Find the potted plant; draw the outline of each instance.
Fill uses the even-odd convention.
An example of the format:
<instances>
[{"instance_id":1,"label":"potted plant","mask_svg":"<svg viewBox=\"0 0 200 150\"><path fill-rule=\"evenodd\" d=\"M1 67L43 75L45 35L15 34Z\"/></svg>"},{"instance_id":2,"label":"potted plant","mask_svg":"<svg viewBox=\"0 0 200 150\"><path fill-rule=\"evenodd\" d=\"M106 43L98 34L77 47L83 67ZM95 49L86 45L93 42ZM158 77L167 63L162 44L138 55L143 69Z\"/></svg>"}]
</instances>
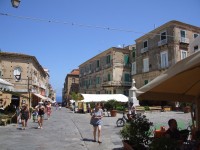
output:
<instances>
[{"instance_id":1,"label":"potted plant","mask_svg":"<svg viewBox=\"0 0 200 150\"><path fill-rule=\"evenodd\" d=\"M107 101L104 105L104 107L108 110L106 111L110 111L111 117L115 117L117 113L116 107L117 103L117 101L115 100L111 100Z\"/></svg>"},{"instance_id":2,"label":"potted plant","mask_svg":"<svg viewBox=\"0 0 200 150\"><path fill-rule=\"evenodd\" d=\"M151 130L151 126L153 126L153 123L148 120L145 115L137 114L134 119L129 122L129 124L126 124L122 129L120 132L121 138L123 139L124 149L131 150L131 149L136 150L144 150L148 149L148 144L149 144L151 140L150 135L151 135L153 130ZM128 144L128 148L127 146Z\"/></svg>"},{"instance_id":3,"label":"potted plant","mask_svg":"<svg viewBox=\"0 0 200 150\"><path fill-rule=\"evenodd\" d=\"M157 138L153 139L152 143L149 145L149 150L160 150L162 147L162 150L177 150L178 146L178 143L176 142L177 141L167 137L159 137L161 138Z\"/></svg>"}]
</instances>

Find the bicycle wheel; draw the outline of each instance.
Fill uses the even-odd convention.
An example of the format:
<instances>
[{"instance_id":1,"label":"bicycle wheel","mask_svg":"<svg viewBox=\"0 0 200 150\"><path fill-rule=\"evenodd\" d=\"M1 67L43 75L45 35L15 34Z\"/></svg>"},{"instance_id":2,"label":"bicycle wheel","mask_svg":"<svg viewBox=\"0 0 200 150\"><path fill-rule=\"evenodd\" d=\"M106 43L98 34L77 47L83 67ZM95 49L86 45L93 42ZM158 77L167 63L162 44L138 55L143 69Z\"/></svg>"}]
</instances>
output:
<instances>
[{"instance_id":1,"label":"bicycle wheel","mask_svg":"<svg viewBox=\"0 0 200 150\"><path fill-rule=\"evenodd\" d=\"M125 123L126 122L122 119L118 119L116 122L117 127L123 127Z\"/></svg>"}]
</instances>

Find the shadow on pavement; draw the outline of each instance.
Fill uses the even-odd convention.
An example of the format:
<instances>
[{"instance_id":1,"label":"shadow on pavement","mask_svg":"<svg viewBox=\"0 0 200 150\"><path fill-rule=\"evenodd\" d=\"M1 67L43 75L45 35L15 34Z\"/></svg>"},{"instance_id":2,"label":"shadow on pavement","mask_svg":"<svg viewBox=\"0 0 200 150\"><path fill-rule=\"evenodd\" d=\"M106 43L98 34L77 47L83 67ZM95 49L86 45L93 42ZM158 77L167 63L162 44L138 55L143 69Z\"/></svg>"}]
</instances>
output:
<instances>
[{"instance_id":1,"label":"shadow on pavement","mask_svg":"<svg viewBox=\"0 0 200 150\"><path fill-rule=\"evenodd\" d=\"M85 141L94 142L94 140L92 139L83 138L82 140Z\"/></svg>"},{"instance_id":2,"label":"shadow on pavement","mask_svg":"<svg viewBox=\"0 0 200 150\"><path fill-rule=\"evenodd\" d=\"M111 150L123 150L123 147L119 148L115 148Z\"/></svg>"}]
</instances>

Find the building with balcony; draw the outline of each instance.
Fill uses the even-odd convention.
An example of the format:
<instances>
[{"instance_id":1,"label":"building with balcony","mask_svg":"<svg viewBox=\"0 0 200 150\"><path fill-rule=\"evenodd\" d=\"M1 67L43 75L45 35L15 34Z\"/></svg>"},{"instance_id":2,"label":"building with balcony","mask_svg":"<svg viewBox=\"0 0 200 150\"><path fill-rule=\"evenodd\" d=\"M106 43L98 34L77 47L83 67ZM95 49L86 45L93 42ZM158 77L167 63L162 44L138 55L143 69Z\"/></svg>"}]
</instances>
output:
<instances>
[{"instance_id":1,"label":"building with balcony","mask_svg":"<svg viewBox=\"0 0 200 150\"><path fill-rule=\"evenodd\" d=\"M129 47L121 48L112 47L97 55L83 63L79 66L80 73L79 78L80 89L80 93L95 94L123 94L128 96L128 90L130 89L131 85L131 73L130 75L131 68L130 59L129 61L130 52Z\"/></svg>"},{"instance_id":2,"label":"building with balcony","mask_svg":"<svg viewBox=\"0 0 200 150\"><path fill-rule=\"evenodd\" d=\"M200 35L193 36L196 37L191 41L189 45L191 54L196 52L200 50Z\"/></svg>"},{"instance_id":3,"label":"building with balcony","mask_svg":"<svg viewBox=\"0 0 200 150\"><path fill-rule=\"evenodd\" d=\"M63 92L62 102L63 104L72 98L70 96L73 92L75 93L79 93L79 69L75 69L71 71L72 72L66 75L68 76L66 76L64 85Z\"/></svg>"},{"instance_id":4,"label":"building with balcony","mask_svg":"<svg viewBox=\"0 0 200 150\"><path fill-rule=\"evenodd\" d=\"M136 44L136 49L133 49L131 54L132 58L132 69L131 71L132 77L136 82L136 87L139 88L146 84L162 73L164 71L173 65L177 62L191 54L192 49L189 46L190 42L194 40L200 33L200 28L198 27L181 22L173 20L159 27L139 38L135 40Z\"/></svg>"},{"instance_id":5,"label":"building with balcony","mask_svg":"<svg viewBox=\"0 0 200 150\"><path fill-rule=\"evenodd\" d=\"M4 94L7 98L6 102L8 106L9 104L13 105L18 106L23 102L26 102L29 106L33 106L37 105L39 101L45 98L49 92L47 94L46 92L48 88L49 82L49 75L47 70L45 71L36 58L36 57L28 55L16 53L2 52L0 52L0 78L1 78L13 84L14 85L14 89L13 91L9 93L5 92Z\"/></svg>"}]
</instances>

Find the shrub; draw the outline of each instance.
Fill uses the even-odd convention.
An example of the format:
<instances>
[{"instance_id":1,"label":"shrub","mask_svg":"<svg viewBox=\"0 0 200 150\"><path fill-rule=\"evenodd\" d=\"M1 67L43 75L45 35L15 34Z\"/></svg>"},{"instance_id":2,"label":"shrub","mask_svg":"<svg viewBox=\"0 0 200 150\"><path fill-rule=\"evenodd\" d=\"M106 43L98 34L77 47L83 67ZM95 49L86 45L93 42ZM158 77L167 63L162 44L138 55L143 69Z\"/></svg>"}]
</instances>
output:
<instances>
[{"instance_id":1,"label":"shrub","mask_svg":"<svg viewBox=\"0 0 200 150\"><path fill-rule=\"evenodd\" d=\"M133 148L137 150L146 149L146 148L150 142L151 141L150 136L152 134L152 130L151 128L153 125L153 123L148 120L145 115L137 114L134 119L130 121L130 123L125 125L120 132L120 134L123 140L127 140L128 142Z\"/></svg>"}]
</instances>

